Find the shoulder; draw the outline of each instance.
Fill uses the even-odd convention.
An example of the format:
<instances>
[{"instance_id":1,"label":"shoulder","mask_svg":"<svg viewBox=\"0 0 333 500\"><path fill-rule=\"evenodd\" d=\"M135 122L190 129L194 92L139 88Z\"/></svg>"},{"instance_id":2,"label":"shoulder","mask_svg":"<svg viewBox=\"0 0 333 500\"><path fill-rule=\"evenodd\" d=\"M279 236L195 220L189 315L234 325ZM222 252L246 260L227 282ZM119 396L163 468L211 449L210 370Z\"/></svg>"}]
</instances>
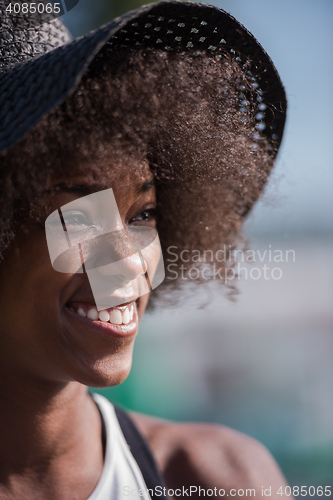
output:
<instances>
[{"instance_id":1,"label":"shoulder","mask_svg":"<svg viewBox=\"0 0 333 500\"><path fill-rule=\"evenodd\" d=\"M132 412L131 416L139 429L149 442L157 462L160 467L169 488L179 488L193 486L209 489L224 489L226 495L236 498L243 496L262 497L262 489L271 488L271 498L281 498L277 493L279 488L286 485L286 481L272 456L264 446L254 439L230 428L221 425L192 423L175 423L146 416ZM241 489L255 489L255 492L242 495Z\"/></svg>"}]
</instances>

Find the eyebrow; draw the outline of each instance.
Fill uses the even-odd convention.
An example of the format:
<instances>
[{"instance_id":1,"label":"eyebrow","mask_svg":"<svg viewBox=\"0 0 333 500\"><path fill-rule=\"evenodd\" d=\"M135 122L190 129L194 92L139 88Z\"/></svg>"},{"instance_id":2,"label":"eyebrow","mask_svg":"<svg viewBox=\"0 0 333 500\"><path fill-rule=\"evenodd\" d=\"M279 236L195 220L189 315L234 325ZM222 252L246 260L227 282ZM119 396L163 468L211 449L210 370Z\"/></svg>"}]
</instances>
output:
<instances>
[{"instance_id":1,"label":"eyebrow","mask_svg":"<svg viewBox=\"0 0 333 500\"><path fill-rule=\"evenodd\" d=\"M62 191L79 193L85 195L87 195L104 190L109 188L105 184L95 183L91 185L85 184L76 184L70 185L63 183L56 185L52 190L48 190L48 192L54 191L58 192ZM148 191L154 187L155 183L155 179L153 177L151 180L143 183L139 185L135 190L139 193L144 193Z\"/></svg>"},{"instance_id":2,"label":"eyebrow","mask_svg":"<svg viewBox=\"0 0 333 500\"><path fill-rule=\"evenodd\" d=\"M155 177L153 177L150 181L146 182L145 182L140 186L139 191L139 192L143 192L143 193L148 191L154 187L155 183Z\"/></svg>"}]
</instances>

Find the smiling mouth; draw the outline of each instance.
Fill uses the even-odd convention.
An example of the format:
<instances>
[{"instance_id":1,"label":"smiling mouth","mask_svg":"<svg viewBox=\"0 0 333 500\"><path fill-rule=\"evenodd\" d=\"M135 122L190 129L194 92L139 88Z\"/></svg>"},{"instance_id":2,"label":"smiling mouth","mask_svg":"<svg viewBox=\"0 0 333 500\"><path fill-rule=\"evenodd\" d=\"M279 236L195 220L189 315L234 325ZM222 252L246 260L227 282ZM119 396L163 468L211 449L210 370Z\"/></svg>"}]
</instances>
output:
<instances>
[{"instance_id":1,"label":"smiling mouth","mask_svg":"<svg viewBox=\"0 0 333 500\"><path fill-rule=\"evenodd\" d=\"M137 312L136 301L131 303L123 306L119 306L111 308L98 311L96 307L92 305L84 303L72 303L68 304L68 308L73 312L82 317L87 318L93 321L97 321L103 323L110 323L114 325L127 325L132 322Z\"/></svg>"}]
</instances>

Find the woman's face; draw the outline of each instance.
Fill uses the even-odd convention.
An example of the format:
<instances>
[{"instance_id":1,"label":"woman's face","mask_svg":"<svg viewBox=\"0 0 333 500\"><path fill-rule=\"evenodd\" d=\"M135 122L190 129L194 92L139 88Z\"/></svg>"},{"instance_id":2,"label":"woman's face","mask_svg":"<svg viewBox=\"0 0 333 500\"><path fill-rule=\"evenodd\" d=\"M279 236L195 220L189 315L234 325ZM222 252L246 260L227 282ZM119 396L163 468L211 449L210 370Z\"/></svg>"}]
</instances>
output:
<instances>
[{"instance_id":1,"label":"woman's face","mask_svg":"<svg viewBox=\"0 0 333 500\"><path fill-rule=\"evenodd\" d=\"M88 165L84 172L59 177L52 182L52 187L43 193L32 216L17 232L0 268L0 364L9 377L12 372L16 376L36 377L45 381L66 383L75 380L90 386L100 387L116 385L125 379L130 370L133 346L139 323L147 304L149 293L137 298L125 293L123 302L115 308L105 308L103 312L97 310L95 298L86 273L68 272L57 272L52 266L45 234L45 221L50 214L67 204L93 193L112 188L125 232L138 226L155 227L154 209L156 203L153 176L146 162L129 158L121 162L110 157L95 161L93 173ZM142 270L142 264L134 259L131 272L138 265L138 275Z\"/></svg>"}]
</instances>

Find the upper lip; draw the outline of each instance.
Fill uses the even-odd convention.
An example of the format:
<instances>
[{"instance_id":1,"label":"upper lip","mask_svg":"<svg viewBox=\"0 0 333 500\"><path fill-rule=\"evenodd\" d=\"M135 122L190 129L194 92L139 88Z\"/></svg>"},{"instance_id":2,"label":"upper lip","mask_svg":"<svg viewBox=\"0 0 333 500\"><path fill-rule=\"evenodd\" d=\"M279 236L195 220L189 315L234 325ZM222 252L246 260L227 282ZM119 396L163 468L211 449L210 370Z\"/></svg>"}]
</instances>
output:
<instances>
[{"instance_id":1,"label":"upper lip","mask_svg":"<svg viewBox=\"0 0 333 500\"><path fill-rule=\"evenodd\" d=\"M95 302L93 298L92 301L83 300L77 299L73 300L71 299L65 304L68 305L72 303L87 304L93 307L97 307ZM138 299L133 299L126 302L124 302L116 306L114 306L119 308L121 307L125 307L130 304L136 301ZM112 308L111 306L110 309ZM107 307L106 309L108 309Z\"/></svg>"},{"instance_id":2,"label":"upper lip","mask_svg":"<svg viewBox=\"0 0 333 500\"><path fill-rule=\"evenodd\" d=\"M83 277L86 278L86 275L82 274L76 274L71 282L70 290L68 290L68 294L64 301L64 305L68 305L72 303L78 303L91 305L93 307L97 307L95 299L89 284L86 280L80 283ZM123 294L119 293L119 299L121 302L118 307L125 306L137 300L139 295L135 294ZM108 296L105 296L105 302L107 303ZM116 298L116 295L113 295L113 298Z\"/></svg>"}]
</instances>

